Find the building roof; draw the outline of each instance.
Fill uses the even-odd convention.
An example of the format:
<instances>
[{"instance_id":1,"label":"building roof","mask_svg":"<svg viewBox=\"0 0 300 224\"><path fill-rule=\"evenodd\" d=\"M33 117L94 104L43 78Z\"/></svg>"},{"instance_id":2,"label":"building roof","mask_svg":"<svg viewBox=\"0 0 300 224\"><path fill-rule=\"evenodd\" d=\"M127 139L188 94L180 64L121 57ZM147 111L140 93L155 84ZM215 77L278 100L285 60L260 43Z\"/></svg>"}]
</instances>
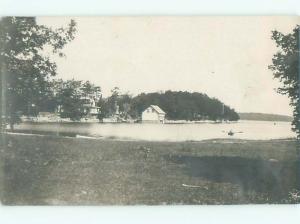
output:
<instances>
[{"instance_id":1,"label":"building roof","mask_svg":"<svg viewBox=\"0 0 300 224\"><path fill-rule=\"evenodd\" d=\"M157 113L162 114L166 114L159 106L155 105L150 105L149 107L153 108Z\"/></svg>"}]
</instances>

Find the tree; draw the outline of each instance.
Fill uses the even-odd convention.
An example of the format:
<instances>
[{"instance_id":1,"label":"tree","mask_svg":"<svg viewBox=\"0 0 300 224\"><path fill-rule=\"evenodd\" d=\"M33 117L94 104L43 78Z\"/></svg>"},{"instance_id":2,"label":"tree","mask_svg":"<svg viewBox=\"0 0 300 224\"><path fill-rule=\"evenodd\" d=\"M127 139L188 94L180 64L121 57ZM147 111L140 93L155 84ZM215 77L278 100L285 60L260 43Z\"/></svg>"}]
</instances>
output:
<instances>
[{"instance_id":1,"label":"tree","mask_svg":"<svg viewBox=\"0 0 300 224\"><path fill-rule=\"evenodd\" d=\"M114 87L111 91L111 96L107 98L107 99L103 107L104 112L105 110L106 116L114 116L117 110L118 104L118 99L120 94L120 90L119 87Z\"/></svg>"},{"instance_id":2,"label":"tree","mask_svg":"<svg viewBox=\"0 0 300 224\"><path fill-rule=\"evenodd\" d=\"M278 93L286 95L290 98L290 104L293 108L293 116L294 118L292 123L293 127L293 130L297 133L297 137L300 138L300 102L299 97L300 91L299 74L300 76L299 69L300 68L299 61L299 31L300 27L298 24L290 34L284 34L278 31L272 31L272 40L274 40L278 48L278 52L273 55L272 61L272 65L269 66L269 69L273 71L273 74L275 78L279 79L282 84L282 87L278 88Z\"/></svg>"},{"instance_id":3,"label":"tree","mask_svg":"<svg viewBox=\"0 0 300 224\"><path fill-rule=\"evenodd\" d=\"M51 85L52 95L48 99L48 104L50 104L47 111L53 111L53 109L58 112L62 118L69 118L74 121L79 120L83 117L89 115L91 109L90 106L96 106L99 102L101 98L101 88L88 81L85 82L80 80L73 80L75 79L65 81L61 79L52 79Z\"/></svg>"},{"instance_id":4,"label":"tree","mask_svg":"<svg viewBox=\"0 0 300 224\"><path fill-rule=\"evenodd\" d=\"M290 34L284 34L276 30L272 32L272 40L274 40L278 48L279 48L277 53L273 55L272 63L269 67L273 72L274 77L280 80L283 85L278 90L279 93L286 95L290 98L290 104L293 108L293 122L292 120L293 129L297 135L297 139L300 139L300 84L299 79L300 74L299 47L300 36L299 31L300 27L298 24ZM296 177L297 186L300 186L300 163L298 162L296 170L298 171ZM300 157L300 150L299 143L296 147L297 157L298 161L299 161Z\"/></svg>"},{"instance_id":5,"label":"tree","mask_svg":"<svg viewBox=\"0 0 300 224\"><path fill-rule=\"evenodd\" d=\"M95 86L94 84L89 81L85 81L87 82L83 82L82 85L81 89L84 97L93 96L94 98L98 98L101 93L101 88L99 86Z\"/></svg>"},{"instance_id":6,"label":"tree","mask_svg":"<svg viewBox=\"0 0 300 224\"><path fill-rule=\"evenodd\" d=\"M83 100L81 99L82 95L81 91L82 85L82 81L68 80L64 82L63 82L61 87L57 90L56 99L57 105L60 111L60 116L63 118L69 118L74 121L76 120L80 120L84 114L82 106L83 104Z\"/></svg>"},{"instance_id":7,"label":"tree","mask_svg":"<svg viewBox=\"0 0 300 224\"><path fill-rule=\"evenodd\" d=\"M66 44L74 39L75 30L76 25L75 21L71 20L70 24L65 28L52 29L43 25L37 25L35 17L5 17L0 20L0 64L1 68L0 72L1 78L1 117L10 123L11 130L17 121L20 113L25 114L31 113L30 107L34 105L39 106L48 92L49 86L49 78L56 75L56 63L51 60L47 53L56 54L60 56L64 55L61 51ZM1 118L1 127L3 123Z\"/></svg>"}]
</instances>

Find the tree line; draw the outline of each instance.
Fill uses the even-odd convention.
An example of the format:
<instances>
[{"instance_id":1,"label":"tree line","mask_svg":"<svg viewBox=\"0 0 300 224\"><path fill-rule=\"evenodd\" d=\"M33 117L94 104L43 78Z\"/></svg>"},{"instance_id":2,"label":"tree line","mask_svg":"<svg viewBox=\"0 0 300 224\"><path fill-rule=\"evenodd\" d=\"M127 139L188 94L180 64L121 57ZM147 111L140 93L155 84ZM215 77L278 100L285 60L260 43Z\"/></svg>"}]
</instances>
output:
<instances>
[{"instance_id":1,"label":"tree line","mask_svg":"<svg viewBox=\"0 0 300 224\"><path fill-rule=\"evenodd\" d=\"M166 112L166 118L172 120L227 120L234 121L239 119L239 115L235 111L235 110L224 104L219 100L215 98L211 98L205 94L196 92L191 93L186 91L173 91L169 90L164 92L142 93L134 97L128 94L120 94L117 87L112 92L111 96L105 99L102 99L100 103L102 113L102 117L112 116L117 107L120 115L124 117L130 117L138 120L142 112L150 105L157 105Z\"/></svg>"},{"instance_id":2,"label":"tree line","mask_svg":"<svg viewBox=\"0 0 300 224\"><path fill-rule=\"evenodd\" d=\"M87 115L89 111L84 109L84 105L91 103L86 101L91 99L98 103L99 101L99 96L101 96L101 88L95 85L89 81L75 80L74 79L65 81L61 79L52 79L48 84L49 87L48 92L49 93L41 103L37 105L36 104L34 112L26 115L37 115L39 111L53 112L59 113L61 118L69 118L74 121L79 120L83 117Z\"/></svg>"},{"instance_id":3,"label":"tree line","mask_svg":"<svg viewBox=\"0 0 300 224\"><path fill-rule=\"evenodd\" d=\"M46 112L59 113L61 118L69 118L74 121L79 120L87 115L88 111L84 111L85 100L92 97L95 100L96 106L101 108L98 115L98 119L108 118L116 115L125 120L130 119L139 120L142 113L149 105L157 105L166 112L166 118L172 120L225 120L234 121L239 119L239 115L231 108L215 98L211 98L205 94L196 92L191 93L186 91L173 91L169 90L164 92L144 93L134 96L128 93L122 93L118 87L112 88L110 96L104 98L101 95L101 88L89 81L53 79L47 83L44 94L39 100L24 101L19 107L19 114L30 116L37 116L39 112Z\"/></svg>"}]
</instances>

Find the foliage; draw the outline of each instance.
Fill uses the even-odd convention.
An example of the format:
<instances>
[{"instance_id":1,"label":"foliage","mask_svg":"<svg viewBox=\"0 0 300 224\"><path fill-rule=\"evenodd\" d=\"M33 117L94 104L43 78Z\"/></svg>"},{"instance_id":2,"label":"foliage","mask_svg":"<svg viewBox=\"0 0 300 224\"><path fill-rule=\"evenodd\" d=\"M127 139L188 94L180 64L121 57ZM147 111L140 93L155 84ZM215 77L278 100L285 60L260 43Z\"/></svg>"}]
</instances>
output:
<instances>
[{"instance_id":1,"label":"foliage","mask_svg":"<svg viewBox=\"0 0 300 224\"><path fill-rule=\"evenodd\" d=\"M81 93L80 89L82 85L82 81L68 80L64 82L63 82L59 89L57 89L57 93L55 97L56 102L57 104L57 108L59 108L60 116L63 118L69 118L72 120L80 120L80 119L83 115L83 113L81 109L82 103L81 97Z\"/></svg>"},{"instance_id":2,"label":"foliage","mask_svg":"<svg viewBox=\"0 0 300 224\"><path fill-rule=\"evenodd\" d=\"M82 94L85 97L89 97L87 96L93 95L95 97L99 96L101 93L101 88L98 86L96 86L92 83L89 81L85 81L87 82L82 82L82 84L80 88L81 88Z\"/></svg>"},{"instance_id":3,"label":"foliage","mask_svg":"<svg viewBox=\"0 0 300 224\"><path fill-rule=\"evenodd\" d=\"M297 204L299 204L300 202L300 191L296 189L293 189L293 190L289 192L288 196L288 200L287 198L286 203Z\"/></svg>"},{"instance_id":4,"label":"foliage","mask_svg":"<svg viewBox=\"0 0 300 224\"><path fill-rule=\"evenodd\" d=\"M272 40L274 40L278 48L278 52L273 55L272 63L269 67L273 72L275 78L279 79L283 85L278 90L279 93L286 95L290 98L290 104L293 108L293 112L294 118L292 123L293 125L293 129L297 134L299 139L300 135L300 114L299 87L300 89L299 82L299 30L300 26L296 26L290 34L284 34L276 30L272 32Z\"/></svg>"},{"instance_id":5,"label":"foliage","mask_svg":"<svg viewBox=\"0 0 300 224\"><path fill-rule=\"evenodd\" d=\"M157 93L141 94L134 98L131 107L131 112L139 114L147 107L152 104L157 105L163 109L166 113L168 119L177 120L201 120L205 119L212 120L217 120L221 119L230 120L238 120L239 118L238 114L234 110L227 106L217 99L209 97L205 94L194 92L193 93L187 92L166 91L165 93Z\"/></svg>"},{"instance_id":6,"label":"foliage","mask_svg":"<svg viewBox=\"0 0 300 224\"><path fill-rule=\"evenodd\" d=\"M76 24L72 19L67 28L52 29L43 25L37 25L35 17L5 17L0 19L0 38L1 88L1 107L2 116L9 120L12 128L18 117L18 113L29 114L33 113L32 107L40 105L49 93L49 77L56 75L56 65L45 52L48 51L53 54L57 54L63 57L62 49L66 44L74 39L75 28Z\"/></svg>"},{"instance_id":7,"label":"foliage","mask_svg":"<svg viewBox=\"0 0 300 224\"><path fill-rule=\"evenodd\" d=\"M121 94L120 90L118 87L114 87L111 91L111 96L104 99L100 100L98 105L101 107L101 118L113 116L118 112L121 117L128 118L128 114L130 106L131 98L128 94Z\"/></svg>"},{"instance_id":8,"label":"foliage","mask_svg":"<svg viewBox=\"0 0 300 224\"><path fill-rule=\"evenodd\" d=\"M69 118L74 121L79 120L84 116L88 114L88 112L84 106L86 104L91 104L90 100L94 100L97 104L100 96L100 87L93 84L88 81L84 82L85 81L77 81L73 79L64 81L61 79L56 80L52 80L51 86L52 96L48 99L48 103L53 102L52 106L52 111L58 110L59 113L62 118Z\"/></svg>"},{"instance_id":9,"label":"foliage","mask_svg":"<svg viewBox=\"0 0 300 224\"><path fill-rule=\"evenodd\" d=\"M214 120L222 119L229 120L238 120L239 116L234 110L227 106L217 99L211 98L204 94L195 92L193 93L185 92L167 91L164 93L160 93L156 92L147 94L143 93L135 97L133 97L128 94L113 95L105 100L102 105L102 110L106 113L102 116L110 116L116 103L118 105L120 112L125 117L139 118L142 112L150 105L157 105L165 111L168 119L177 120L201 120L205 119Z\"/></svg>"}]
</instances>

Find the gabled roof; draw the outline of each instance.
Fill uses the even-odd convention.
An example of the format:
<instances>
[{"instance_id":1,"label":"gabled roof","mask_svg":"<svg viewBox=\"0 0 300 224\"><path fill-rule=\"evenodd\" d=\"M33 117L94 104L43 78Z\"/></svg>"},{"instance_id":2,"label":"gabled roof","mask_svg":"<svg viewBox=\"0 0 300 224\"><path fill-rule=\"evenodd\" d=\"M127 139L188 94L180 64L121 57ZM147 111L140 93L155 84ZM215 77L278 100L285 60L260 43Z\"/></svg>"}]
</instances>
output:
<instances>
[{"instance_id":1,"label":"gabled roof","mask_svg":"<svg viewBox=\"0 0 300 224\"><path fill-rule=\"evenodd\" d=\"M166 114L159 106L155 105L150 105L150 107L154 109L157 113L162 114Z\"/></svg>"}]
</instances>

